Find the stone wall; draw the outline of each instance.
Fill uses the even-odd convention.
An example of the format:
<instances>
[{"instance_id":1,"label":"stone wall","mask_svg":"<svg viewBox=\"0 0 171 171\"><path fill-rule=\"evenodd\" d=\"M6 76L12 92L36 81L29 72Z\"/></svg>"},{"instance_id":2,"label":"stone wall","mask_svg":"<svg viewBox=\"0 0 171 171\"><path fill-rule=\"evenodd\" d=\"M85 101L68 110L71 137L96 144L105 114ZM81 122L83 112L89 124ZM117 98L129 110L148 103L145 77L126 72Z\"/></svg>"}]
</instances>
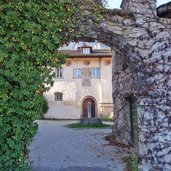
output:
<instances>
[{"instance_id":1,"label":"stone wall","mask_svg":"<svg viewBox=\"0 0 171 171\"><path fill-rule=\"evenodd\" d=\"M122 10L112 10L104 9L100 12L103 16L103 20L99 25L99 21L95 22L94 11L86 6L86 10L82 12L86 20L80 20L80 14L79 12L78 27L83 36L78 35L78 39L85 40L97 40L109 46L117 53L113 55L113 89L114 111L114 121L113 132L118 141L122 142L127 144L131 142L131 134L130 121L126 99L130 97L134 98L137 102L139 141L138 140L139 152L139 170L148 171L153 170L162 171L167 171L171 170L171 164L170 160L171 156L171 133L170 129L171 119L171 30L171 20L163 19L158 18L156 14L156 0L123 0L122 6Z\"/></svg>"},{"instance_id":2,"label":"stone wall","mask_svg":"<svg viewBox=\"0 0 171 171\"><path fill-rule=\"evenodd\" d=\"M144 171L152 169L153 170L158 170L169 171L171 167L170 156L171 158L171 134L170 130L171 94L171 49L171 37L170 33L171 20L167 19L160 19L156 16L155 5L155 1L145 1L141 2L137 0L130 0L125 3L122 9L133 12L133 21L127 23L135 23L128 25L125 29L125 24L120 23L125 23L126 19L114 16L112 20L118 21L115 24L119 23L120 27L118 30L134 48L135 52L137 52L137 57L133 56L129 59L124 59L124 54L114 56L115 60L113 67L113 85L114 113L116 116L113 131L120 141L128 143L131 140L130 135L130 127L128 121L125 97L130 96L134 96L137 98L138 108L139 138L139 156L140 162L139 169ZM128 68L124 70L124 62L122 61L128 62L129 70ZM116 32L113 28L109 25L109 30Z\"/></svg>"}]
</instances>

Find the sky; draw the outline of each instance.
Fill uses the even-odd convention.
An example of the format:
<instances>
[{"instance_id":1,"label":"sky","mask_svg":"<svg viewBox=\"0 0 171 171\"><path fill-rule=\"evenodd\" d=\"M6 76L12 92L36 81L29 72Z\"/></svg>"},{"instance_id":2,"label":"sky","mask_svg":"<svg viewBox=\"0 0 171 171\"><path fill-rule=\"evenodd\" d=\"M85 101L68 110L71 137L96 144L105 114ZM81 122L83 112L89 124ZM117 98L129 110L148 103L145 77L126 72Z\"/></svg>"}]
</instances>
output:
<instances>
[{"instance_id":1,"label":"sky","mask_svg":"<svg viewBox=\"0 0 171 171\"><path fill-rule=\"evenodd\" d=\"M109 7L112 8L120 8L120 5L122 0L108 0ZM157 6L158 6L165 3L169 2L171 0L157 0Z\"/></svg>"}]
</instances>

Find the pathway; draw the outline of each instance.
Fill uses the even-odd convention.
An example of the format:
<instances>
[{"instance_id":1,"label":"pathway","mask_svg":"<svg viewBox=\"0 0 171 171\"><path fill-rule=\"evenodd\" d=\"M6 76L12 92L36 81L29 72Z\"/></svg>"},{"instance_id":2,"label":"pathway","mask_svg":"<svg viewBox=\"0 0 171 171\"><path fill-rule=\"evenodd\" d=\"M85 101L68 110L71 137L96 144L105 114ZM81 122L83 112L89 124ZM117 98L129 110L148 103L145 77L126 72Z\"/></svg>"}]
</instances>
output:
<instances>
[{"instance_id":1,"label":"pathway","mask_svg":"<svg viewBox=\"0 0 171 171\"><path fill-rule=\"evenodd\" d=\"M30 147L30 153L29 157L32 164L33 171L116 171L123 171L123 165L120 161L122 154L113 146L109 146L108 143L104 139L105 136L112 132L110 128L104 129L75 129L66 127L66 125L74 121L37 121L39 125L38 131Z\"/></svg>"}]
</instances>

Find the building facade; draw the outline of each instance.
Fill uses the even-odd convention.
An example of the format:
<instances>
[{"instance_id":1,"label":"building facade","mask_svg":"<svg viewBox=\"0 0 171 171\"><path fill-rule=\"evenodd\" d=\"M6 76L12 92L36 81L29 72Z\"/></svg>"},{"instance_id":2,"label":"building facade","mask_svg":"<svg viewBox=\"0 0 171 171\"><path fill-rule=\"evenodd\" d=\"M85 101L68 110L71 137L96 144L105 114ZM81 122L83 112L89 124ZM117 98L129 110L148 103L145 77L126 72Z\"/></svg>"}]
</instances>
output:
<instances>
[{"instance_id":1,"label":"building facade","mask_svg":"<svg viewBox=\"0 0 171 171\"><path fill-rule=\"evenodd\" d=\"M91 118L112 116L113 111L112 90L112 55L110 49L93 49L89 45L84 47L80 47L75 50L61 50L59 51L68 55L64 65L60 68L54 69L55 75L54 84L48 92L44 93L44 95L47 100L49 105L49 109L45 116L47 118L73 119L86 118L93 117Z\"/></svg>"}]
</instances>

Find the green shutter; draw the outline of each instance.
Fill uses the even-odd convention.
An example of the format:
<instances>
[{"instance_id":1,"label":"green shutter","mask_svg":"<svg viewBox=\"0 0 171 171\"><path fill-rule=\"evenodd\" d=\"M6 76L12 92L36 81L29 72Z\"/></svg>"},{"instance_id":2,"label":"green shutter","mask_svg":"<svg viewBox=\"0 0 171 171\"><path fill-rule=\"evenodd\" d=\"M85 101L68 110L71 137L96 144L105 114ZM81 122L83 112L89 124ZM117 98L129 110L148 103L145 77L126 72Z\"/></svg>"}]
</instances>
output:
<instances>
[{"instance_id":1,"label":"green shutter","mask_svg":"<svg viewBox=\"0 0 171 171\"><path fill-rule=\"evenodd\" d=\"M134 146L137 146L138 144L138 125L137 110L137 105L136 101L131 99L130 102L130 113L131 117L130 115L131 119L131 135Z\"/></svg>"}]
</instances>

